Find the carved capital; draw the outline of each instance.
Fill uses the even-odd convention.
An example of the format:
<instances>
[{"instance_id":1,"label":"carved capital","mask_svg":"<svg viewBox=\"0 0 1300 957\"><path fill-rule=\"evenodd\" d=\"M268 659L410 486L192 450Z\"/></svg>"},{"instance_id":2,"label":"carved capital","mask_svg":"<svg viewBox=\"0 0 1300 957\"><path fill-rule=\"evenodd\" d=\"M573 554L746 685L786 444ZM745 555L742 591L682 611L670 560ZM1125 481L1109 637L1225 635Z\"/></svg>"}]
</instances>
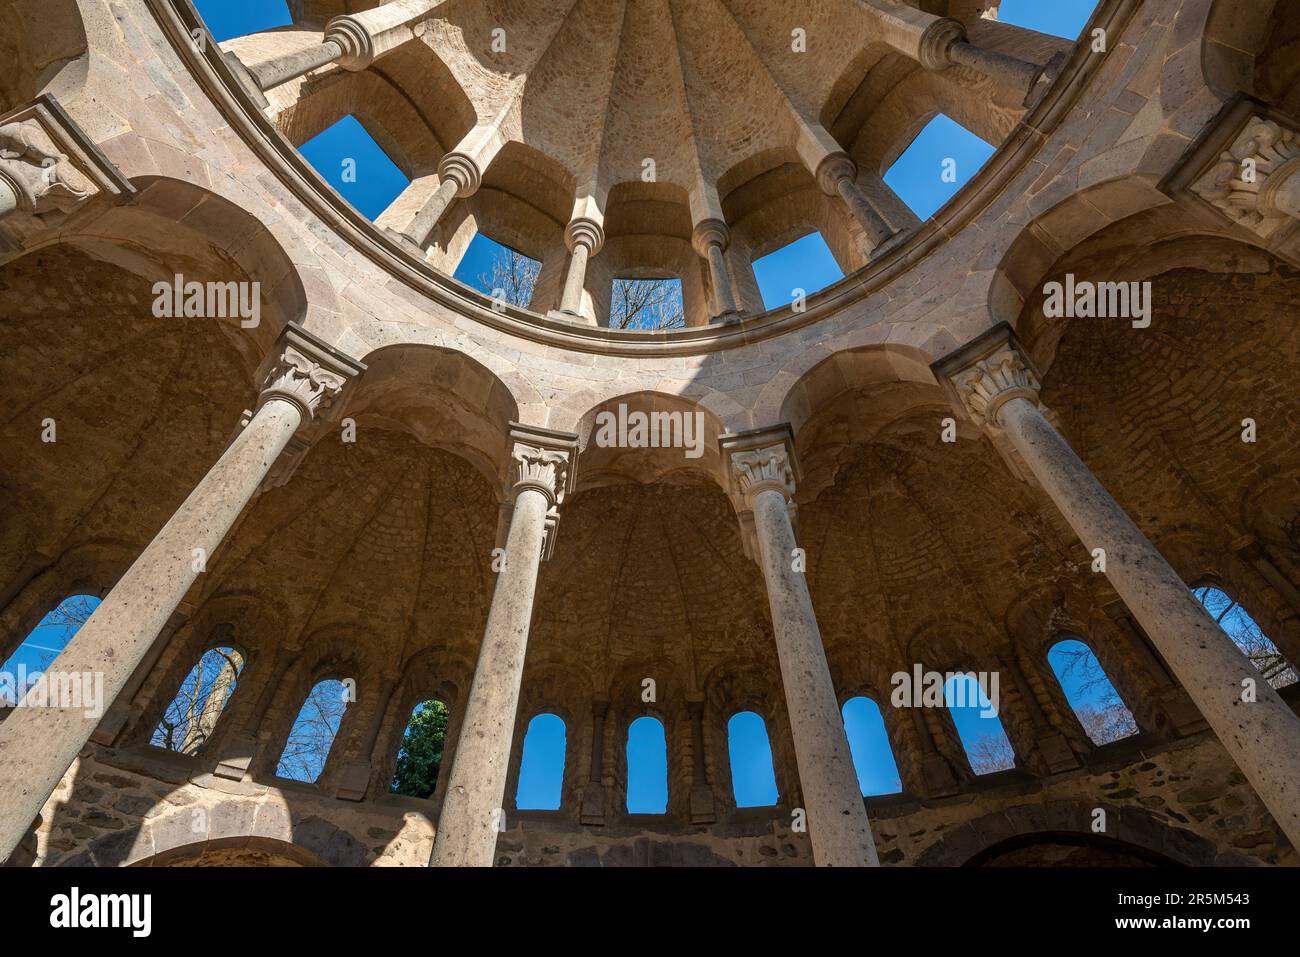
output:
<instances>
[{"instance_id":1,"label":"carved capital","mask_svg":"<svg viewBox=\"0 0 1300 957\"><path fill-rule=\"evenodd\" d=\"M569 468L572 455L571 451L547 448L516 442L512 450L512 465L513 471L512 492L516 495L521 491L528 488L539 490L547 497L549 507L554 508L562 502L565 494Z\"/></svg>"},{"instance_id":2,"label":"carved capital","mask_svg":"<svg viewBox=\"0 0 1300 957\"><path fill-rule=\"evenodd\" d=\"M571 220L565 229L564 234L565 243L570 252L575 251L575 247L580 244L586 247L592 255L598 253L603 246L605 239L605 233L602 225L595 220L585 217L580 217Z\"/></svg>"},{"instance_id":3,"label":"carved capital","mask_svg":"<svg viewBox=\"0 0 1300 957\"><path fill-rule=\"evenodd\" d=\"M337 62L345 69L352 71L364 70L374 61L376 52L370 33L356 17L349 15L338 15L329 20L324 33L324 40L337 42L343 51L342 55Z\"/></svg>"},{"instance_id":4,"label":"carved capital","mask_svg":"<svg viewBox=\"0 0 1300 957\"><path fill-rule=\"evenodd\" d=\"M925 29L918 43L918 62L926 69L932 71L941 71L952 65L949 52L954 43L965 40L967 36L966 27L959 21L951 18L943 17L932 21Z\"/></svg>"},{"instance_id":5,"label":"carved capital","mask_svg":"<svg viewBox=\"0 0 1300 957\"><path fill-rule=\"evenodd\" d=\"M578 445L577 435L516 423L510 423L511 453L499 518L497 541L498 547L504 547L516 497L524 489L538 490L547 498L548 506L544 529L543 558L548 560L553 551L560 515L560 506L576 486L576 461Z\"/></svg>"},{"instance_id":6,"label":"carved capital","mask_svg":"<svg viewBox=\"0 0 1300 957\"><path fill-rule=\"evenodd\" d=\"M75 166L36 118L0 125L0 179L14 193L16 210L37 216L52 212L68 212L97 192L95 184Z\"/></svg>"},{"instance_id":7,"label":"carved capital","mask_svg":"<svg viewBox=\"0 0 1300 957\"><path fill-rule=\"evenodd\" d=\"M438 174L443 181L453 180L458 186L458 197L463 198L471 196L478 191L483 175L477 163L469 156L461 152L451 151L444 155L439 163Z\"/></svg>"},{"instance_id":8,"label":"carved capital","mask_svg":"<svg viewBox=\"0 0 1300 957\"><path fill-rule=\"evenodd\" d=\"M1014 398L1026 398L1037 405L1040 386L1036 375L1018 349L1008 347L980 359L952 377L952 381L966 410L978 421L997 426L997 413L1006 402Z\"/></svg>"},{"instance_id":9,"label":"carved capital","mask_svg":"<svg viewBox=\"0 0 1300 957\"><path fill-rule=\"evenodd\" d=\"M692 244L697 254L704 258L708 257L710 247L716 246L725 252L730 243L730 229L724 221L716 218L710 218L702 221L695 226L692 235Z\"/></svg>"},{"instance_id":10,"label":"carved capital","mask_svg":"<svg viewBox=\"0 0 1300 957\"><path fill-rule=\"evenodd\" d=\"M777 490L788 502L793 499L795 488L794 472L786 449L782 444L732 454L730 464L734 478L747 505L752 508L754 498L762 491Z\"/></svg>"},{"instance_id":11,"label":"carved capital","mask_svg":"<svg viewBox=\"0 0 1300 957\"><path fill-rule=\"evenodd\" d=\"M259 407L272 399L282 399L298 406L305 421L314 418L318 409L328 409L342 390L346 380L344 376L324 366L292 345L285 345L273 359L260 395Z\"/></svg>"},{"instance_id":12,"label":"carved capital","mask_svg":"<svg viewBox=\"0 0 1300 957\"><path fill-rule=\"evenodd\" d=\"M1296 200L1300 190L1300 141L1295 130L1257 114L1250 116L1230 146L1222 152L1209 170L1191 184L1190 189L1212 204L1235 222L1266 238L1300 215Z\"/></svg>"},{"instance_id":13,"label":"carved capital","mask_svg":"<svg viewBox=\"0 0 1300 957\"><path fill-rule=\"evenodd\" d=\"M839 183L846 179L855 183L858 171L857 165L848 154L842 151L828 153L818 164L815 175L818 184L822 191L828 195L836 195Z\"/></svg>"}]
</instances>

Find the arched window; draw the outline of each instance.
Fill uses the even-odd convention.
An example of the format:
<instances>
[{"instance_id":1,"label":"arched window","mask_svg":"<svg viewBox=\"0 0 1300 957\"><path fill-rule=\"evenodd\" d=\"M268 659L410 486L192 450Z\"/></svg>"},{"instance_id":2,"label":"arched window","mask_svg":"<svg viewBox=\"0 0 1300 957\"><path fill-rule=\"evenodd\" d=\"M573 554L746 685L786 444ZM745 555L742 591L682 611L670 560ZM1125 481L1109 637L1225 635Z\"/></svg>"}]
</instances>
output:
<instances>
[{"instance_id":1,"label":"arched window","mask_svg":"<svg viewBox=\"0 0 1300 957\"><path fill-rule=\"evenodd\" d=\"M666 812L668 799L666 739L662 723L653 716L641 716L629 725L626 749L627 767L627 811L636 814L660 814Z\"/></svg>"},{"instance_id":2,"label":"arched window","mask_svg":"<svg viewBox=\"0 0 1300 957\"><path fill-rule=\"evenodd\" d=\"M1067 699L1090 738L1097 745L1108 744L1136 733L1138 729L1131 713L1120 698L1091 649L1078 639L1066 639L1057 642L1048 650L1048 660Z\"/></svg>"},{"instance_id":3,"label":"arched window","mask_svg":"<svg viewBox=\"0 0 1300 957\"><path fill-rule=\"evenodd\" d=\"M842 279L844 274L819 231L813 231L781 248L754 261L752 267L765 308L774 309L789 306L801 295L810 295Z\"/></svg>"},{"instance_id":4,"label":"arched window","mask_svg":"<svg viewBox=\"0 0 1300 957\"><path fill-rule=\"evenodd\" d=\"M453 274L453 278L481 291L488 296L521 308L527 308L531 303L541 268L540 262L479 232L473 237Z\"/></svg>"},{"instance_id":5,"label":"arched window","mask_svg":"<svg viewBox=\"0 0 1300 957\"><path fill-rule=\"evenodd\" d=\"M151 745L167 750L188 754L194 754L210 736L230 696L233 692L244 665L244 657L235 647L222 645L209 649L194 666L181 684L180 689L164 713L151 739Z\"/></svg>"},{"instance_id":6,"label":"arched window","mask_svg":"<svg viewBox=\"0 0 1300 957\"><path fill-rule=\"evenodd\" d=\"M763 718L751 711L743 711L732 716L727 725L727 736L733 791L736 807L767 807L777 804L778 791L774 773L771 746Z\"/></svg>"},{"instance_id":7,"label":"arched window","mask_svg":"<svg viewBox=\"0 0 1300 957\"><path fill-rule=\"evenodd\" d=\"M561 806L566 740L565 722L555 714L543 713L533 717L528 726L524 741L516 798L516 809L558 810Z\"/></svg>"},{"instance_id":8,"label":"arched window","mask_svg":"<svg viewBox=\"0 0 1300 957\"><path fill-rule=\"evenodd\" d=\"M944 686L945 703L949 709L972 770L979 775L1010 769L1015 765L1014 751L993 706L985 691L970 673L954 674L946 680Z\"/></svg>"},{"instance_id":9,"label":"arched window","mask_svg":"<svg viewBox=\"0 0 1300 957\"><path fill-rule=\"evenodd\" d=\"M1193 593L1219 625L1232 639L1273 688L1282 688L1297 682L1296 668L1286 660L1280 651L1243 607L1217 586L1207 584L1194 588Z\"/></svg>"},{"instance_id":10,"label":"arched window","mask_svg":"<svg viewBox=\"0 0 1300 957\"><path fill-rule=\"evenodd\" d=\"M851 753L862 794L868 796L898 793L902 791L901 781L880 707L870 698L861 695L845 702L842 713Z\"/></svg>"},{"instance_id":11,"label":"arched window","mask_svg":"<svg viewBox=\"0 0 1300 957\"><path fill-rule=\"evenodd\" d=\"M328 679L319 682L311 689L298 714L285 745L276 772L278 777L314 784L323 769L340 726L344 713L354 697L354 685L350 680Z\"/></svg>"},{"instance_id":12,"label":"arched window","mask_svg":"<svg viewBox=\"0 0 1300 957\"><path fill-rule=\"evenodd\" d=\"M49 669L66 645L99 605L101 600L97 597L83 594L69 596L44 616L0 668L0 707L14 707L45 670Z\"/></svg>"},{"instance_id":13,"label":"arched window","mask_svg":"<svg viewBox=\"0 0 1300 957\"><path fill-rule=\"evenodd\" d=\"M926 125L885 174L883 179L920 219L925 220L932 216L975 175L995 152L995 148L944 114L938 114Z\"/></svg>"},{"instance_id":14,"label":"arched window","mask_svg":"<svg viewBox=\"0 0 1300 957\"><path fill-rule=\"evenodd\" d=\"M681 280L677 278L614 278L611 289L609 328L620 329L663 330L685 327L684 306Z\"/></svg>"},{"instance_id":15,"label":"arched window","mask_svg":"<svg viewBox=\"0 0 1300 957\"><path fill-rule=\"evenodd\" d=\"M390 789L392 793L428 799L434 793L441 767L449 716L447 705L436 699L429 699L415 705L404 733L397 757L393 779Z\"/></svg>"},{"instance_id":16,"label":"arched window","mask_svg":"<svg viewBox=\"0 0 1300 957\"><path fill-rule=\"evenodd\" d=\"M355 116L348 114L301 145L299 151L305 160L346 200L361 214L373 221L409 186L409 179L389 157Z\"/></svg>"}]
</instances>

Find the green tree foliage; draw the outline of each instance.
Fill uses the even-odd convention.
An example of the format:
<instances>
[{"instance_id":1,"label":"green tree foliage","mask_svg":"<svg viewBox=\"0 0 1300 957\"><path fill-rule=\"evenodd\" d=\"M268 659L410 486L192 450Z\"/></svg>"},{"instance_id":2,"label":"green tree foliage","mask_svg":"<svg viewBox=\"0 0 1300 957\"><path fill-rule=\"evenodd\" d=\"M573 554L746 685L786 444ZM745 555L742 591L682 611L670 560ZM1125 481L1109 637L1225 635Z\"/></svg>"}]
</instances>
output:
<instances>
[{"instance_id":1,"label":"green tree foliage","mask_svg":"<svg viewBox=\"0 0 1300 957\"><path fill-rule=\"evenodd\" d=\"M391 791L397 794L426 798L433 794L439 774L448 722L448 711L446 705L439 701L430 699L417 706L407 727L398 756Z\"/></svg>"}]
</instances>

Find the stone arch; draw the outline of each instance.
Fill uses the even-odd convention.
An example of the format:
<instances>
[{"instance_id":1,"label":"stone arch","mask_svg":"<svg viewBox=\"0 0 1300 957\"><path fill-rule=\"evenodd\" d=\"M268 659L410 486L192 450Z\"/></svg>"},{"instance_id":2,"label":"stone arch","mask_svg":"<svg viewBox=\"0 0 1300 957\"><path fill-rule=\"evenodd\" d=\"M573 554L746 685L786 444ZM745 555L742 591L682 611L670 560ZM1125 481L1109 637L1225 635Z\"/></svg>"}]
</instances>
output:
<instances>
[{"instance_id":1,"label":"stone arch","mask_svg":"<svg viewBox=\"0 0 1300 957\"><path fill-rule=\"evenodd\" d=\"M1211 841L1189 830L1172 826L1145 809L1094 802L1055 801L1037 805L1020 805L982 816L945 832L943 837L923 851L915 861L918 866L964 866L1009 839L1062 834L1092 839L1091 824L1095 807L1106 812L1108 837L1186 866L1238 866L1256 863L1235 852L1222 850Z\"/></svg>"},{"instance_id":2,"label":"stone arch","mask_svg":"<svg viewBox=\"0 0 1300 957\"><path fill-rule=\"evenodd\" d=\"M684 396L652 391L641 391L622 394L599 402L586 410L576 423L580 451L579 490L629 481L644 483L673 480L676 473L689 472L706 475L727 490L717 438L726 430L718 416L700 403ZM623 406L631 423L644 416L647 425L660 421L670 422L670 438L685 437L687 426L691 429L693 441L689 447L629 448L602 445L602 428L619 422Z\"/></svg>"},{"instance_id":3,"label":"stone arch","mask_svg":"<svg viewBox=\"0 0 1300 957\"><path fill-rule=\"evenodd\" d=\"M254 867L327 867L331 864L317 853L302 845L279 839L261 836L237 836L183 844L179 843L165 849L156 849L154 854L130 862L128 866L139 867L219 866Z\"/></svg>"},{"instance_id":4,"label":"stone arch","mask_svg":"<svg viewBox=\"0 0 1300 957\"><path fill-rule=\"evenodd\" d=\"M777 790L776 806L794 806L801 798L798 771L788 713L776 661L738 660L717 665L702 682L705 710L703 717L706 767L714 796L722 798L724 808L736 809L730 758L728 723L733 716L744 711L751 711L763 719L770 747Z\"/></svg>"},{"instance_id":5,"label":"stone arch","mask_svg":"<svg viewBox=\"0 0 1300 957\"><path fill-rule=\"evenodd\" d=\"M500 486L509 460L509 423L519 417L519 401L509 385L494 371L459 350L428 344L399 344L380 347L365 355L366 370L354 385L345 414L355 420L359 431L369 426L406 432L425 445L455 454L477 469L495 492Z\"/></svg>"}]
</instances>

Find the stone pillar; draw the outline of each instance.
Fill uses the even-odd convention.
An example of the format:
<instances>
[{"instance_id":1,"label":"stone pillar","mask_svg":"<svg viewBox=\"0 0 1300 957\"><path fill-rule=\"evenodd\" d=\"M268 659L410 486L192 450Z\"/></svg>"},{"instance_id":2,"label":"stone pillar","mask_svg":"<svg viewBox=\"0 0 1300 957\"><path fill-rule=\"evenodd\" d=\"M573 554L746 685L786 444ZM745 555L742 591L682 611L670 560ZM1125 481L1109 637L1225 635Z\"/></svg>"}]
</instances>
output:
<instances>
[{"instance_id":1,"label":"stone pillar","mask_svg":"<svg viewBox=\"0 0 1300 957\"><path fill-rule=\"evenodd\" d=\"M897 0L859 0L876 19L884 42L898 52L914 60L927 70L938 72L958 63L972 69L1010 91L1024 102L1028 99L1044 71L1043 67L1007 54L981 48L968 42L965 26L958 20L934 15Z\"/></svg>"},{"instance_id":2,"label":"stone pillar","mask_svg":"<svg viewBox=\"0 0 1300 957\"><path fill-rule=\"evenodd\" d=\"M58 673L85 676L84 685L102 683L101 710L112 704L197 577L296 432L339 394L348 378L363 368L292 325L287 330L271 359L257 409L227 449L59 655ZM14 714L0 726L0 779L9 782L0 810L0 857L7 857L94 730L100 716L81 706L37 705L51 693L48 673L29 693Z\"/></svg>"},{"instance_id":3,"label":"stone pillar","mask_svg":"<svg viewBox=\"0 0 1300 957\"><path fill-rule=\"evenodd\" d=\"M853 160L843 151L836 151L828 154L819 162L815 170L815 176L822 191L831 196L838 195L867 235L873 250L878 249L894 235L894 231L858 186L856 181L857 167Z\"/></svg>"},{"instance_id":4,"label":"stone pillar","mask_svg":"<svg viewBox=\"0 0 1300 957\"><path fill-rule=\"evenodd\" d=\"M790 510L796 485L789 427L721 437L722 451L729 464L734 499L738 499L752 557L756 551L765 580L815 864L819 866L878 866L877 854L804 573L794 570L793 554L796 544Z\"/></svg>"},{"instance_id":5,"label":"stone pillar","mask_svg":"<svg viewBox=\"0 0 1300 957\"><path fill-rule=\"evenodd\" d=\"M277 647L271 669L260 692L252 711L241 722L238 730L220 747L221 757L213 772L215 776L237 781L242 779L252 765L266 737L263 728L265 717L279 691L285 676L297 660L303 649L302 645L290 642Z\"/></svg>"},{"instance_id":6,"label":"stone pillar","mask_svg":"<svg viewBox=\"0 0 1300 957\"><path fill-rule=\"evenodd\" d=\"M721 219L710 218L697 223L692 234L692 244L696 251L707 263L714 303L714 321L739 314L732 288L731 278L724 255L730 244L730 229Z\"/></svg>"},{"instance_id":7,"label":"stone pillar","mask_svg":"<svg viewBox=\"0 0 1300 957\"><path fill-rule=\"evenodd\" d=\"M1173 675L1131 617L1129 611L1122 601L1116 600L1104 606L1103 611L1128 642L1147 673L1150 682L1156 689L1147 701L1134 702L1137 711L1146 712L1159 732L1174 737L1186 736L1206 730L1206 723L1184 691L1177 684Z\"/></svg>"},{"instance_id":8,"label":"stone pillar","mask_svg":"<svg viewBox=\"0 0 1300 957\"><path fill-rule=\"evenodd\" d=\"M498 831L505 828L503 801L539 564L552 547L559 505L575 480L576 436L517 425L512 425L512 474L507 492L513 504L504 554L465 709L433 849L431 866L492 866Z\"/></svg>"},{"instance_id":9,"label":"stone pillar","mask_svg":"<svg viewBox=\"0 0 1300 957\"><path fill-rule=\"evenodd\" d=\"M934 366L935 375L947 383L956 402L987 428L1001 433L1089 550L1104 549L1107 577L1292 843L1300 847L1300 719L1267 683L1085 465L1043 414L1038 402L1039 380L1007 326L1002 324Z\"/></svg>"},{"instance_id":10,"label":"stone pillar","mask_svg":"<svg viewBox=\"0 0 1300 957\"><path fill-rule=\"evenodd\" d=\"M343 768L336 783L335 796L343 800L360 801L364 799L368 790L373 766L373 751L394 692L401 677L400 671L386 670L380 676L380 682L375 692L376 704L370 715L357 750L357 757Z\"/></svg>"},{"instance_id":11,"label":"stone pillar","mask_svg":"<svg viewBox=\"0 0 1300 957\"><path fill-rule=\"evenodd\" d=\"M995 652L996 660L1001 670L1024 702L1032 733L1033 760L1041 766L1037 769L1049 774L1059 773L1079 767L1080 761L1062 733L1052 725L1037 696L1036 692L1022 668L1016 650L1012 647L1006 647Z\"/></svg>"},{"instance_id":12,"label":"stone pillar","mask_svg":"<svg viewBox=\"0 0 1300 957\"><path fill-rule=\"evenodd\" d=\"M1233 221L1267 239L1300 216L1300 151L1300 138L1295 130L1258 115L1251 115L1214 165L1190 186L1191 190L1205 199Z\"/></svg>"},{"instance_id":13,"label":"stone pillar","mask_svg":"<svg viewBox=\"0 0 1300 957\"><path fill-rule=\"evenodd\" d=\"M605 721L609 704L608 700L598 699L592 704L592 716L593 724L590 769L587 782L583 792L580 811L580 824L602 826L605 821L604 814L606 793L603 781L603 764L605 744Z\"/></svg>"},{"instance_id":14,"label":"stone pillar","mask_svg":"<svg viewBox=\"0 0 1300 957\"><path fill-rule=\"evenodd\" d=\"M688 695L687 705L691 726L693 754L692 769L692 787L690 797L691 824L712 824L716 819L713 792L708 779L704 748L705 744L703 722L705 707L704 695L695 691Z\"/></svg>"},{"instance_id":15,"label":"stone pillar","mask_svg":"<svg viewBox=\"0 0 1300 957\"><path fill-rule=\"evenodd\" d=\"M328 21L322 40L246 69L262 93L330 63L338 62L343 68L353 72L366 69L378 58L420 35L424 19L444 0L390 0L379 6L357 13L337 16Z\"/></svg>"},{"instance_id":16,"label":"stone pillar","mask_svg":"<svg viewBox=\"0 0 1300 957\"><path fill-rule=\"evenodd\" d=\"M605 238L602 224L593 218L581 217L571 220L565 230L564 239L571 256L563 288L559 311L565 318L581 317L588 257L598 253L603 246Z\"/></svg>"}]
</instances>

